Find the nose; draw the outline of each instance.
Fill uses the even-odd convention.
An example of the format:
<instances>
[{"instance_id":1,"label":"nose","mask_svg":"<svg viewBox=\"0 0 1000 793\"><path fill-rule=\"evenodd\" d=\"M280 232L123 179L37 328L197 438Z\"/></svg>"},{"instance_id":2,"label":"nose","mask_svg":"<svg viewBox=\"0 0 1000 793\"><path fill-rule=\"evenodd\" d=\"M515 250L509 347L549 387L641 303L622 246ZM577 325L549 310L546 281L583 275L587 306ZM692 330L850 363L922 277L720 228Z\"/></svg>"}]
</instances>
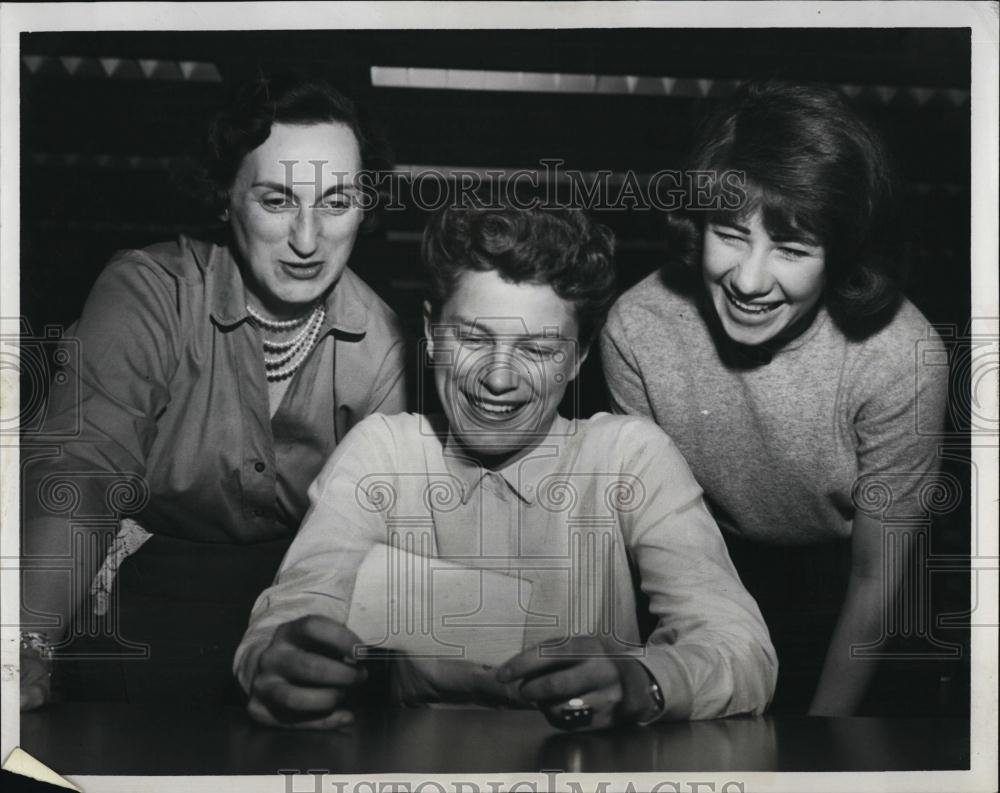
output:
<instances>
[{"instance_id":1,"label":"nose","mask_svg":"<svg viewBox=\"0 0 1000 793\"><path fill-rule=\"evenodd\" d=\"M771 288L766 251L759 249L752 249L736 264L730 284L739 297L752 297L767 294Z\"/></svg>"},{"instance_id":2,"label":"nose","mask_svg":"<svg viewBox=\"0 0 1000 793\"><path fill-rule=\"evenodd\" d=\"M484 364L485 371L481 381L486 389L490 394L498 396L516 390L520 382L520 376L517 370L513 356L496 347Z\"/></svg>"},{"instance_id":3,"label":"nose","mask_svg":"<svg viewBox=\"0 0 1000 793\"><path fill-rule=\"evenodd\" d=\"M303 259L307 259L317 252L318 244L318 226L312 208L305 206L301 206L292 223L289 238L289 244L296 255Z\"/></svg>"}]
</instances>

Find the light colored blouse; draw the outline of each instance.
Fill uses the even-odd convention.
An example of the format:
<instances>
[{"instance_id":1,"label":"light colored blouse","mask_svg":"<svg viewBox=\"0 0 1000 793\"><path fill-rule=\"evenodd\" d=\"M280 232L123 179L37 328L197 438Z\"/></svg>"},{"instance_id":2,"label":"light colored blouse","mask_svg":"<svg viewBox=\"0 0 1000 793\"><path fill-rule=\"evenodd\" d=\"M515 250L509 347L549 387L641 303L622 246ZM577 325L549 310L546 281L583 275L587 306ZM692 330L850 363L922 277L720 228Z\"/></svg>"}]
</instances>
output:
<instances>
[{"instance_id":1,"label":"light colored blouse","mask_svg":"<svg viewBox=\"0 0 1000 793\"><path fill-rule=\"evenodd\" d=\"M667 698L666 718L706 718L763 711L771 696L777 671L775 655L757 605L740 583L720 534L685 463L670 439L646 420L600 414L589 420L573 421L557 418L545 439L525 457L497 470L489 470L462 456L443 420L407 414L366 418L344 440L310 489L311 508L272 585L258 599L233 665L240 683L249 692L259 656L280 624L308 615L323 615L346 624L357 571L367 552L377 543L394 544L469 567L503 572L531 582L530 602L506 606L512 620L525 619L524 647L577 634L599 635L621 647L628 647L656 678ZM494 681L495 669L470 662L433 658L409 658L398 666L395 696L404 703L471 702L488 705L522 705L513 693ZM633 566L657 624L644 646L640 641L632 573Z\"/></svg>"}]
</instances>

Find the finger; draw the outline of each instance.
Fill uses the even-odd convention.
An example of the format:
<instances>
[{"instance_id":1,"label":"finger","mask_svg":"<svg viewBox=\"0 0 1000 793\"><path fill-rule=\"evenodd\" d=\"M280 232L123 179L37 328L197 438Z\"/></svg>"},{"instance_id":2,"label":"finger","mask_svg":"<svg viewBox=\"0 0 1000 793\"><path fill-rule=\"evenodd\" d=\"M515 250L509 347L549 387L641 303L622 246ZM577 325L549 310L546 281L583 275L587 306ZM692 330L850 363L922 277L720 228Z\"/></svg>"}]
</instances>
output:
<instances>
[{"instance_id":1,"label":"finger","mask_svg":"<svg viewBox=\"0 0 1000 793\"><path fill-rule=\"evenodd\" d=\"M528 649L510 659L498 669L498 681L502 683L538 674L542 671L570 666L584 661L605 659L609 656L600 640L591 636L571 636L568 641L548 642Z\"/></svg>"},{"instance_id":2,"label":"finger","mask_svg":"<svg viewBox=\"0 0 1000 793\"><path fill-rule=\"evenodd\" d=\"M46 703L48 699L48 686L40 683L34 683L21 687L20 696L20 710L25 711L32 710L40 707Z\"/></svg>"},{"instance_id":3,"label":"finger","mask_svg":"<svg viewBox=\"0 0 1000 793\"><path fill-rule=\"evenodd\" d=\"M546 672L527 679L522 682L520 688L521 695L530 701L546 703L564 701L596 690L600 690L618 683L617 671L612 663L605 661L577 663L573 666Z\"/></svg>"},{"instance_id":4,"label":"finger","mask_svg":"<svg viewBox=\"0 0 1000 793\"><path fill-rule=\"evenodd\" d=\"M33 684L48 679L51 672L51 662L46 662L42 660L36 655L22 652L20 659L20 680L24 683Z\"/></svg>"},{"instance_id":5,"label":"finger","mask_svg":"<svg viewBox=\"0 0 1000 793\"><path fill-rule=\"evenodd\" d=\"M34 686L39 685L47 688L49 684L50 675L46 670L33 668L26 670L22 668L20 678L21 686Z\"/></svg>"},{"instance_id":6,"label":"finger","mask_svg":"<svg viewBox=\"0 0 1000 793\"><path fill-rule=\"evenodd\" d=\"M497 682L507 683L531 677L578 663L579 659L575 656L555 655L542 655L542 646L535 646L524 651L510 659L498 668L496 675Z\"/></svg>"},{"instance_id":7,"label":"finger","mask_svg":"<svg viewBox=\"0 0 1000 793\"><path fill-rule=\"evenodd\" d=\"M268 726L280 727L288 729L333 729L343 727L352 723L354 719L353 714L346 710L336 710L326 715L316 718L305 718L298 721L280 720L262 703L256 699L252 699L248 705L248 713L255 721Z\"/></svg>"},{"instance_id":8,"label":"finger","mask_svg":"<svg viewBox=\"0 0 1000 793\"><path fill-rule=\"evenodd\" d=\"M292 684L280 678L265 675L255 678L252 689L252 698L260 701L272 714L277 719L283 722L308 720L327 715L335 710L344 698L343 689L299 686Z\"/></svg>"},{"instance_id":9,"label":"finger","mask_svg":"<svg viewBox=\"0 0 1000 793\"><path fill-rule=\"evenodd\" d=\"M362 644L358 636L343 624L329 618L317 615L310 615L285 624L275 632L275 638L286 637L296 645L319 653L341 657L348 661L353 661L355 647Z\"/></svg>"},{"instance_id":10,"label":"finger","mask_svg":"<svg viewBox=\"0 0 1000 793\"><path fill-rule=\"evenodd\" d=\"M26 656L22 653L20 667L20 710L30 710L40 707L49 701L51 693L51 678L49 668L36 657Z\"/></svg>"},{"instance_id":11,"label":"finger","mask_svg":"<svg viewBox=\"0 0 1000 793\"><path fill-rule=\"evenodd\" d=\"M271 674L285 679L290 682L307 686L328 687L348 687L362 683L367 677L367 671L346 661L307 651L286 642L271 645L262 652L259 661L258 674Z\"/></svg>"},{"instance_id":12,"label":"finger","mask_svg":"<svg viewBox=\"0 0 1000 793\"><path fill-rule=\"evenodd\" d=\"M562 709L568 705L567 701L544 706L541 709L550 723L562 729L568 729L576 732L581 731L602 729L613 726L619 722L619 708L623 695L623 688L616 684L587 692L570 699L579 700L582 705L574 701L574 705L590 708L592 714L589 723L567 723L561 716Z\"/></svg>"}]
</instances>

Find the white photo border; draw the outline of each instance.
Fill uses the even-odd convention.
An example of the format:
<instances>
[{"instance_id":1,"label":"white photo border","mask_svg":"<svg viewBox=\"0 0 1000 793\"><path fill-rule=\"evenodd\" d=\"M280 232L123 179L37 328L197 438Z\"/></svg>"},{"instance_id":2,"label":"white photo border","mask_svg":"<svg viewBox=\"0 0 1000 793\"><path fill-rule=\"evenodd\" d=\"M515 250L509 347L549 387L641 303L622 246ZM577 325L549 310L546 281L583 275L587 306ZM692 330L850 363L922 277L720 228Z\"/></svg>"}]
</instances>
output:
<instances>
[{"instance_id":1,"label":"white photo border","mask_svg":"<svg viewBox=\"0 0 1000 793\"><path fill-rule=\"evenodd\" d=\"M1 266L0 317L19 317L19 299L19 36L24 31L48 31L374 29L677 27L720 28L962 27L972 29L971 244L972 282L972 316L986 323L984 330L996 335L998 310L998 5L988 2L875 2L555 2L437 3L431 2L273 3L131 3L1 4L0 15L0 257ZM971 769L957 772L803 773L669 773L670 779L723 783L738 777L748 791L858 790L955 791L995 790L997 767L997 492L998 474L997 437L972 440L973 466L979 473L976 512L978 559L992 561L992 575L980 576L977 598L980 618L992 627L977 627L971 638L974 663L971 684ZM2 447L2 517L2 696L0 755L4 759L19 742L17 658L18 560L18 448ZM78 776L70 780L84 791L172 790L179 783L174 777ZM183 777L188 790L285 791L284 779L275 775L248 777ZM552 779L541 773L434 777L447 790L454 781L549 785ZM617 775L609 789L644 789L663 781L664 774ZM19 397L17 371L3 370L2 393L6 412ZM370 777L340 776L337 788L325 781L322 790L347 790ZM565 774L559 777L560 786L576 780L585 789L605 777ZM407 775L385 775L383 782L418 782Z\"/></svg>"}]
</instances>

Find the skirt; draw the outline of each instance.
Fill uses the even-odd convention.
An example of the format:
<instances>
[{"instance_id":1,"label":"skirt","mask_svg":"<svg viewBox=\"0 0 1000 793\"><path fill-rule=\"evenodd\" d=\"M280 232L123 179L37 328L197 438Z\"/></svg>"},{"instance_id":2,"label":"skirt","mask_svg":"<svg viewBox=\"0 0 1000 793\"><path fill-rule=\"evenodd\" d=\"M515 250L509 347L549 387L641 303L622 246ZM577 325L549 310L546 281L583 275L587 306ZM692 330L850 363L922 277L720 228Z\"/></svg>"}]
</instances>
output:
<instances>
[{"instance_id":1,"label":"skirt","mask_svg":"<svg viewBox=\"0 0 1000 793\"><path fill-rule=\"evenodd\" d=\"M78 625L104 625L101 630L81 630L68 647L69 657L58 659L54 667L54 693L60 699L136 702L193 702L217 704L241 704L245 700L232 674L232 658L248 623L249 614L258 595L271 584L292 537L251 544L202 543L154 534L132 555L126 558L118 571L106 616L97 621L90 611L78 615Z\"/></svg>"}]
</instances>

